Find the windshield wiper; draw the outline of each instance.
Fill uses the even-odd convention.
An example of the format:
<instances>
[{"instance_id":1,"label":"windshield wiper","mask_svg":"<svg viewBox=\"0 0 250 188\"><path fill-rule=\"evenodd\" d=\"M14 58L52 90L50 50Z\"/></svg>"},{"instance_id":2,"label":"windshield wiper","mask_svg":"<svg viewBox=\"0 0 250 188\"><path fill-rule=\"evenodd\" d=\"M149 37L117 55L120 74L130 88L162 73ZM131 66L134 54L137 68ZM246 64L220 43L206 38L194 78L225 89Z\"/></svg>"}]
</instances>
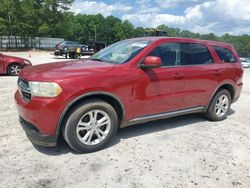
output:
<instances>
[{"instance_id":1,"label":"windshield wiper","mask_svg":"<svg viewBox=\"0 0 250 188\"><path fill-rule=\"evenodd\" d=\"M106 63L117 64L116 62L104 60L105 59L94 58L90 58L90 60L104 62Z\"/></svg>"},{"instance_id":2,"label":"windshield wiper","mask_svg":"<svg viewBox=\"0 0 250 188\"><path fill-rule=\"evenodd\" d=\"M96 58L93 58L89 60L99 61L102 62L104 60Z\"/></svg>"}]
</instances>

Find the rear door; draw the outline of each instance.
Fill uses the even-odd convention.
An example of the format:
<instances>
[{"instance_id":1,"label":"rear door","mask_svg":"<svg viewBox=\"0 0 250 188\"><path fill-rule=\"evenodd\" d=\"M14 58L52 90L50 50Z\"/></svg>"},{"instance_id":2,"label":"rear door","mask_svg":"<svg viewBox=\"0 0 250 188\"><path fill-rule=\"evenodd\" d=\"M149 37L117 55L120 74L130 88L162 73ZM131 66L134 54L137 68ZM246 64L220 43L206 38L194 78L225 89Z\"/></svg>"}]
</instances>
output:
<instances>
[{"instance_id":1,"label":"rear door","mask_svg":"<svg viewBox=\"0 0 250 188\"><path fill-rule=\"evenodd\" d=\"M202 43L195 43L186 42L182 43L181 42L180 65L182 68L183 73L185 76L185 85L183 93L184 95L184 108L188 108L202 106L206 106L208 103L214 91L217 86L220 79L221 79L222 75L219 64L217 64L211 54L211 52L207 45Z\"/></svg>"},{"instance_id":2,"label":"rear door","mask_svg":"<svg viewBox=\"0 0 250 188\"><path fill-rule=\"evenodd\" d=\"M79 44L75 42L72 42L72 48L75 49L79 47Z\"/></svg>"}]
</instances>

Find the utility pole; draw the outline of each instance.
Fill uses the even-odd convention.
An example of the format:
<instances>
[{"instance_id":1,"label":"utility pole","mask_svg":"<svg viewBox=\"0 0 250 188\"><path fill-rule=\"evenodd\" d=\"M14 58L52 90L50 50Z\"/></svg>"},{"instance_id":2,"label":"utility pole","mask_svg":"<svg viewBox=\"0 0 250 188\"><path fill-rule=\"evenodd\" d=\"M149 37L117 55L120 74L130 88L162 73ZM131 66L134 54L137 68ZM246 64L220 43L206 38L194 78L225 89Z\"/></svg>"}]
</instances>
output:
<instances>
[{"instance_id":1,"label":"utility pole","mask_svg":"<svg viewBox=\"0 0 250 188\"><path fill-rule=\"evenodd\" d=\"M97 26L95 24L95 44L97 40Z\"/></svg>"},{"instance_id":2,"label":"utility pole","mask_svg":"<svg viewBox=\"0 0 250 188\"><path fill-rule=\"evenodd\" d=\"M12 30L11 17L11 11L8 12L9 24L10 30L9 43L9 47L11 47L12 43Z\"/></svg>"},{"instance_id":3,"label":"utility pole","mask_svg":"<svg viewBox=\"0 0 250 188\"><path fill-rule=\"evenodd\" d=\"M9 20L10 32L10 36L12 36L12 29L11 16L11 11L9 11L8 14L9 18L8 16Z\"/></svg>"}]
</instances>

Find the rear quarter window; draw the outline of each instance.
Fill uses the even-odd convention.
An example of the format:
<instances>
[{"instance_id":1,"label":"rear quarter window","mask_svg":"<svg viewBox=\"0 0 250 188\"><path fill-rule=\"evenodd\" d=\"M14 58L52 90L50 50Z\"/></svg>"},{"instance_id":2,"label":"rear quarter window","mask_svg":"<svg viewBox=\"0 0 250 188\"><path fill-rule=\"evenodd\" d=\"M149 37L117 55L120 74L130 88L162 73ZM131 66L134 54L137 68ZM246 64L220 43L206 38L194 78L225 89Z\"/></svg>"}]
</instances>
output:
<instances>
[{"instance_id":1,"label":"rear quarter window","mask_svg":"<svg viewBox=\"0 0 250 188\"><path fill-rule=\"evenodd\" d=\"M233 53L233 52L226 48L219 46L213 46L213 48L220 59L222 61L228 63L233 63L237 62L237 61Z\"/></svg>"}]
</instances>

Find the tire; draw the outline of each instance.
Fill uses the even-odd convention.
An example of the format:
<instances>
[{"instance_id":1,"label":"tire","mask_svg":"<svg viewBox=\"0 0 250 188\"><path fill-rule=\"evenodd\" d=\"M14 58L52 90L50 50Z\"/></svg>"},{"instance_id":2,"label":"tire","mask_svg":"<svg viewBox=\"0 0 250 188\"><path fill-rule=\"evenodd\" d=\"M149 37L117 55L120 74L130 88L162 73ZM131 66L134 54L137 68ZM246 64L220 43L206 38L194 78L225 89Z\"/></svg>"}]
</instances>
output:
<instances>
[{"instance_id":1,"label":"tire","mask_svg":"<svg viewBox=\"0 0 250 188\"><path fill-rule=\"evenodd\" d=\"M228 90L223 89L219 91L218 91L213 98L206 113L206 116L209 120L214 121L220 121L226 119L231 106L231 102L232 100L231 95Z\"/></svg>"},{"instance_id":2,"label":"tire","mask_svg":"<svg viewBox=\"0 0 250 188\"><path fill-rule=\"evenodd\" d=\"M8 67L7 71L8 75L13 76L18 76L18 75L21 70L21 68L22 68L20 64L16 63L12 64L11 63Z\"/></svg>"},{"instance_id":3,"label":"tire","mask_svg":"<svg viewBox=\"0 0 250 188\"><path fill-rule=\"evenodd\" d=\"M85 46L81 47L81 51L83 52L87 49L84 47Z\"/></svg>"},{"instance_id":4,"label":"tire","mask_svg":"<svg viewBox=\"0 0 250 188\"><path fill-rule=\"evenodd\" d=\"M65 46L63 49L64 52L67 52L68 50L67 46L66 48Z\"/></svg>"},{"instance_id":5,"label":"tire","mask_svg":"<svg viewBox=\"0 0 250 188\"><path fill-rule=\"evenodd\" d=\"M101 100L89 100L74 107L67 116L65 124L62 130L63 135L65 140L72 149L76 151L81 153L98 151L104 148L109 144L115 135L117 130L118 124L118 119L117 114L113 107L107 103Z\"/></svg>"}]
</instances>

